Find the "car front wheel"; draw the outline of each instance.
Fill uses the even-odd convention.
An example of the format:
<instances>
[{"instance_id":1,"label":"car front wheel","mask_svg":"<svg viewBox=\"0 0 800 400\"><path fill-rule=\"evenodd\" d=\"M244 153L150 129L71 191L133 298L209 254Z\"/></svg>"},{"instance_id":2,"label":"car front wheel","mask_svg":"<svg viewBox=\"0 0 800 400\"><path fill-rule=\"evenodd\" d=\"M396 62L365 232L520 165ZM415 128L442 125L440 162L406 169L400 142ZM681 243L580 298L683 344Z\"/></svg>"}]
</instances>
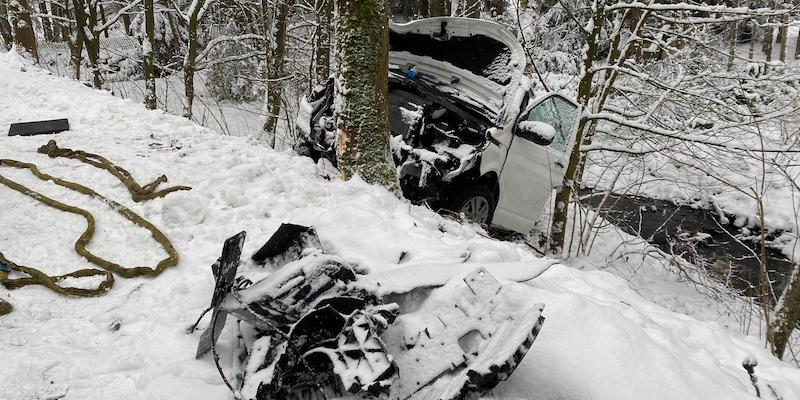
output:
<instances>
[{"instance_id":1,"label":"car front wheel","mask_svg":"<svg viewBox=\"0 0 800 400\"><path fill-rule=\"evenodd\" d=\"M474 222L487 225L491 224L496 204L492 193L486 188L482 186L471 186L457 193L453 196L448 208L452 211L464 214L466 218Z\"/></svg>"}]
</instances>

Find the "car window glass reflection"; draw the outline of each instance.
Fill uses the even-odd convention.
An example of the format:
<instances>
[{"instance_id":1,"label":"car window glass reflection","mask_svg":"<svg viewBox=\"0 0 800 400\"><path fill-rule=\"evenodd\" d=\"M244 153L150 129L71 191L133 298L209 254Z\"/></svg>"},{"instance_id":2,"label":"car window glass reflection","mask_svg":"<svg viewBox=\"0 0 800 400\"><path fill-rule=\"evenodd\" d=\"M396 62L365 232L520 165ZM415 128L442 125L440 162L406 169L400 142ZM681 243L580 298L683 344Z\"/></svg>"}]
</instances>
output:
<instances>
[{"instance_id":1,"label":"car window glass reflection","mask_svg":"<svg viewBox=\"0 0 800 400\"><path fill-rule=\"evenodd\" d=\"M574 105L559 97L555 96L549 98L538 105L528 114L527 121L535 121L544 122L554 127L556 131L556 134L553 141L549 146L559 151L566 151L566 147L570 140L574 129L575 115L576 109Z\"/></svg>"}]
</instances>

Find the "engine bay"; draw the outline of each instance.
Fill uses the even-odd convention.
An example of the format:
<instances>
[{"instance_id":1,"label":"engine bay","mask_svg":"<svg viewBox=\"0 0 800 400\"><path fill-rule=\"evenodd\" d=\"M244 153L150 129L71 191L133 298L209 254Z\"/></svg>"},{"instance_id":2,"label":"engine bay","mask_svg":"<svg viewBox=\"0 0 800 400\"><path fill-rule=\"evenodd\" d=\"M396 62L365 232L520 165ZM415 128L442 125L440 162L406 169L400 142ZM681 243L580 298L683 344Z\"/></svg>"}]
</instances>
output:
<instances>
[{"instance_id":1,"label":"engine bay","mask_svg":"<svg viewBox=\"0 0 800 400\"><path fill-rule=\"evenodd\" d=\"M394 67L389 76L389 100L390 146L404 196L410 200L420 202L435 198L446 184L479 164L479 157L487 142L485 131L493 125L488 118L475 111L445 90L440 90L441 83L435 84L421 75L414 75L410 65L405 71ZM333 85L332 81L315 89L301 107L300 120L309 121L309 126L297 125L307 138L300 152L315 159L325 158L336 166Z\"/></svg>"}]
</instances>

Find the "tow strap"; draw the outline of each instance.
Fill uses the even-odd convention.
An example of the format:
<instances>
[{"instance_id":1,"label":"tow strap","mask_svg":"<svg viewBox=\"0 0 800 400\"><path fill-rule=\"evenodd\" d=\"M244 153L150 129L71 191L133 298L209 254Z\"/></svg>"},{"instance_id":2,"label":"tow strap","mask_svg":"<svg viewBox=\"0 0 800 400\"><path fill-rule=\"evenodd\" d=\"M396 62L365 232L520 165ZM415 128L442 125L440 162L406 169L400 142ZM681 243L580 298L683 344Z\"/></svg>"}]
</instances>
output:
<instances>
[{"instance_id":1,"label":"tow strap","mask_svg":"<svg viewBox=\"0 0 800 400\"><path fill-rule=\"evenodd\" d=\"M62 275L50 276L36 268L15 264L0 253L0 283L9 290L36 284L45 286L58 293L69 296L92 297L104 294L114 285L114 273L126 278L145 276L153 277L178 264L178 255L171 243L158 228L128 208L80 184L51 176L40 171L36 165L9 159L0 159L0 166L29 170L34 175L40 179L100 200L131 222L151 232L152 236L162 247L168 256L160 261L154 268L145 266L125 267L95 255L87 249L95 233L95 220L93 215L84 209L68 205L46 196L0 175L0 183L18 192L56 209L81 216L86 220L87 227L74 244L75 251L89 261L103 269L86 268ZM185 186L178 186L156 191L159 185L167 181L166 177L162 175L150 184L140 186L126 170L115 165L100 155L58 147L55 141L51 140L48 144L38 149L39 153L46 154L52 158L63 157L77 160L109 172L123 183L131 194L133 200L137 202L163 197L172 192L192 189ZM100 275L104 279L95 289L89 289L63 286L58 283L68 278L82 278ZM11 279L7 278L7 269L29 275L24 278ZM12 307L0 298L0 315L10 312Z\"/></svg>"}]
</instances>

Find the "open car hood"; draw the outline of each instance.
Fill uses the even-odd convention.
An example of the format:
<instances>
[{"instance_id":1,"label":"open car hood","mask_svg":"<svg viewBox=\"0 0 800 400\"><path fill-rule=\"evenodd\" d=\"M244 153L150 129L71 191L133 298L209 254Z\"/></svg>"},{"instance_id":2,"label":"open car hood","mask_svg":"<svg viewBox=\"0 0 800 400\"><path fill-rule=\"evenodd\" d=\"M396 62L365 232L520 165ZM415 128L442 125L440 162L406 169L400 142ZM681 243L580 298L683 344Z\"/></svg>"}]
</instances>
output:
<instances>
[{"instance_id":1,"label":"open car hood","mask_svg":"<svg viewBox=\"0 0 800 400\"><path fill-rule=\"evenodd\" d=\"M408 23L390 25L390 68L406 72L412 66L416 78L433 85L439 90L467 102L484 111L489 119L501 123L515 94L526 81L523 77L526 61L523 49L514 36L499 24L487 20L447 17L419 19Z\"/></svg>"}]
</instances>

